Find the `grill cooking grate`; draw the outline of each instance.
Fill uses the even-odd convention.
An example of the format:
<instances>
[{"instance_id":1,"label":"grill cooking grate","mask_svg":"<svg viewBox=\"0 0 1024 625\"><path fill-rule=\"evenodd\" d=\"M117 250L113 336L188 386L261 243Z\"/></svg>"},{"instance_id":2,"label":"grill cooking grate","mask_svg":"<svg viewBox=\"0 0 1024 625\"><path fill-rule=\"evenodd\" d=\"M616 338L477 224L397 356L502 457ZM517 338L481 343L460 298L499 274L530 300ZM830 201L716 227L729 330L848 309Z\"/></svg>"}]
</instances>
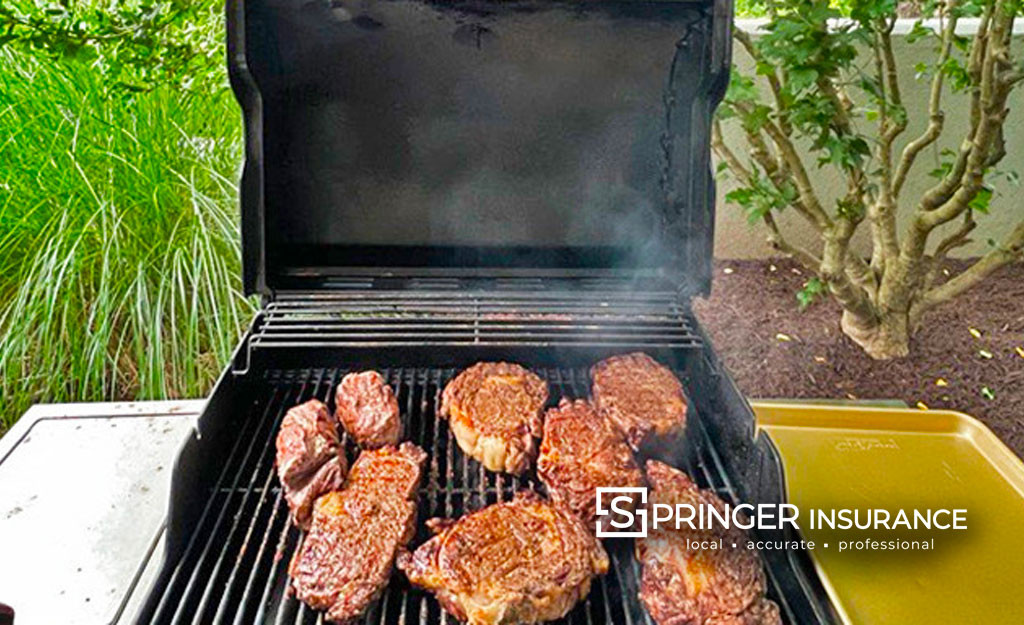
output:
<instances>
[{"instance_id":1,"label":"grill cooking grate","mask_svg":"<svg viewBox=\"0 0 1024 625\"><path fill-rule=\"evenodd\" d=\"M312 398L322 399L333 409L333 389L346 371L342 369L270 371L252 402L192 536L166 584L158 590L159 601L151 622L158 623L278 624L307 625L323 622L322 616L286 594L287 566L302 536L288 521L287 509L273 469L275 434L286 409ZM457 372L453 369L406 368L381 371L397 391L407 438L423 447L430 454L419 496L418 534L411 546L419 545L427 537L423 522L433 516L453 517L511 497L519 488L541 488L532 477L519 478L485 471L480 464L463 455L446 424L436 417L444 384ZM632 543L619 538L605 543L613 564L608 574L594 582L590 595L567 616L565 623L594 625L604 623L651 625L636 599L640 571L631 555ZM383 596L363 617L366 624L457 623L456 619L442 612L433 597L411 587L397 571ZM697 428L703 442L692 447L701 450L685 469L700 485L712 488L726 500L737 501L702 427ZM590 382L585 369L540 369L535 371L550 382L552 405L562 397L587 397ZM769 596L779 603L786 622L796 622L769 568ZM356 448L345 438L350 460L354 459Z\"/></svg>"},{"instance_id":2,"label":"grill cooking grate","mask_svg":"<svg viewBox=\"0 0 1024 625\"><path fill-rule=\"evenodd\" d=\"M570 345L655 347L672 348L700 346L700 342L674 292L602 292L582 290L571 292L502 292L428 291L415 294L373 291L344 291L318 296L304 296L292 299L285 295L268 305L257 321L248 344L250 348L350 347L371 344L377 346L436 345L515 345L537 346Z\"/></svg>"}]
</instances>

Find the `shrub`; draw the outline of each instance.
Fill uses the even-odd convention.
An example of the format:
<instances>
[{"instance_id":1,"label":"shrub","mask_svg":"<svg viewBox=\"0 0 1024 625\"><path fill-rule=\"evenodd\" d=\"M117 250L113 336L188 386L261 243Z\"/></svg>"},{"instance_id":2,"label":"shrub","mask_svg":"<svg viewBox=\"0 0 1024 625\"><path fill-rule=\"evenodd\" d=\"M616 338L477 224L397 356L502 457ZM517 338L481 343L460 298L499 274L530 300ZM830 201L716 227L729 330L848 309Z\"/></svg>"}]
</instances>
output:
<instances>
[{"instance_id":1,"label":"shrub","mask_svg":"<svg viewBox=\"0 0 1024 625\"><path fill-rule=\"evenodd\" d=\"M107 26L92 28L94 13L82 18L89 27L70 25L63 13L35 40L22 25L0 50L0 283L0 393L4 398L1 426L11 424L31 402L202 396L229 356L253 309L241 294L235 181L241 157L241 121L223 72L221 14L207 1L190 9L196 24L179 23L180 14L146 38L131 28L127 39L104 35L120 17L95 18ZM202 62L172 59L182 39L191 40L194 31L206 33L194 47L210 57ZM71 27L67 51L52 34ZM129 51L139 40L158 43Z\"/></svg>"},{"instance_id":2,"label":"shrub","mask_svg":"<svg viewBox=\"0 0 1024 625\"><path fill-rule=\"evenodd\" d=\"M1022 14L1021 0L949 0L923 3L922 14L940 17L940 29L934 30L919 19L909 36L934 41L934 62L913 69L931 83L927 111L909 111L902 102L899 77L905 71L893 51L892 33L896 20L896 0L851 0L846 21L827 0L756 0L769 17L763 36L755 37L736 28L735 39L757 64L755 77L735 73L714 127L713 146L723 165L740 183L728 198L743 207L752 221L764 223L770 244L806 266L842 307L842 330L876 359L907 355L910 337L927 310L983 282L995 269L1024 257L1024 219L981 259L941 284L938 272L947 253L967 243L977 219L994 209L989 181L1001 173L998 167L1006 154L1002 131L1011 94L1024 79L1024 63L1014 55L1012 36L1014 20ZM908 176L925 174L916 165L919 156L945 133L942 99L947 88L969 94L970 120L968 132L932 173L936 182L919 198L902 193ZM846 194L829 207L813 188L811 168L797 148L808 144L818 166L837 172L845 182ZM785 208L799 214L819 235L819 248L806 250L790 242L775 216ZM861 227L871 231L872 257L864 259L850 250L850 240ZM747 146L742 151L724 141L721 125L726 119L739 124ZM912 115L927 114L927 129L903 144L901 138ZM978 33L967 37L956 26L964 17L979 17ZM910 212L909 226L899 231L896 214Z\"/></svg>"}]
</instances>

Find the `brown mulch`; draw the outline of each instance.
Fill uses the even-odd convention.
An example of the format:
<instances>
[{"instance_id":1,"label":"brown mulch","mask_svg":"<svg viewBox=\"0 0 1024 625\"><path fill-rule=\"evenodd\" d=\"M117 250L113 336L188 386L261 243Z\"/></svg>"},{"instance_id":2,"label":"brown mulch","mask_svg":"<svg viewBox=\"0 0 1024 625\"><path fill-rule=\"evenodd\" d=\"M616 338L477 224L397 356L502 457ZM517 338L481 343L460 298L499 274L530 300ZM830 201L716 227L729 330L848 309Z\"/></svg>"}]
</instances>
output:
<instances>
[{"instance_id":1,"label":"brown mulch","mask_svg":"<svg viewBox=\"0 0 1024 625\"><path fill-rule=\"evenodd\" d=\"M787 260L777 259L765 261L717 261L711 298L694 302L694 311L711 336L716 349L746 395L753 398L901 399L909 404L963 411L982 420L1019 455L1024 456L1024 357L1016 351L1024 346L1024 263L1001 269L986 283L930 312L913 340L910 357L878 362L862 352L839 328L839 306L822 299L800 312L795 294L809 277Z\"/></svg>"}]
</instances>

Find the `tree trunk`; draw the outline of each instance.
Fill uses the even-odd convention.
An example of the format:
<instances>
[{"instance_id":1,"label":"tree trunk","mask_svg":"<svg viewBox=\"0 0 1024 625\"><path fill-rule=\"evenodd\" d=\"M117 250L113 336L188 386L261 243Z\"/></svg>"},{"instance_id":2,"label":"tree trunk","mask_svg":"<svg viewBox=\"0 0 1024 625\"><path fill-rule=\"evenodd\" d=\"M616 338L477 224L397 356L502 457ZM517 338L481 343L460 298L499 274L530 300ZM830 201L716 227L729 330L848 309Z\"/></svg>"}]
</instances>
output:
<instances>
[{"instance_id":1,"label":"tree trunk","mask_svg":"<svg viewBox=\"0 0 1024 625\"><path fill-rule=\"evenodd\" d=\"M907 356L909 352L910 324L907 313L891 312L879 318L865 319L853 314L848 311L844 311L841 320L841 326L844 333L860 346L873 358L882 360Z\"/></svg>"}]
</instances>

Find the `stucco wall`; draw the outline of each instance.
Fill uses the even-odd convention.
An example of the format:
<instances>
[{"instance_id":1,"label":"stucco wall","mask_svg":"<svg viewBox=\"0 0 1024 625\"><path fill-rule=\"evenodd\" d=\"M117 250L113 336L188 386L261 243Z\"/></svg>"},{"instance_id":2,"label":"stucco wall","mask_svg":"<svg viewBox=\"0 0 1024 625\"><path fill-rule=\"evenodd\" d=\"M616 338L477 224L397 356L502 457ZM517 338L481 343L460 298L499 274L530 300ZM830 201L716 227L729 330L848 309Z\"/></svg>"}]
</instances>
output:
<instances>
[{"instance_id":1,"label":"stucco wall","mask_svg":"<svg viewBox=\"0 0 1024 625\"><path fill-rule=\"evenodd\" d=\"M939 141L920 154L901 195L901 228L905 225L917 199L935 180L926 174L938 165L941 149L959 147L967 130L968 102L966 94L952 94L947 90L942 100L946 118L945 129ZM913 66L919 62L933 62L935 57L930 41L908 43L902 35L913 22L908 21L897 29L895 42L897 59L901 66L900 83L903 99L910 116L909 126L896 145L898 155L905 143L921 133L927 124L927 101L930 82L927 77L915 81ZM749 225L741 209L726 202L724 196L734 185L727 177L718 181L715 256L721 258L756 258L775 254L766 243L762 224ZM1002 179L993 183L995 191L989 215L980 215L977 220L979 225L972 236L974 243L953 253L960 256L977 256L989 249L988 239L1000 240L1004 234L1024 217L1024 186L1015 186ZM1005 128L1007 154L999 168L1006 170L1018 170L1024 177L1024 89L1019 89L1010 97L1011 112ZM814 158L804 153L805 160L815 187L825 205L830 206L843 193L845 183L829 168L817 169ZM816 238L800 217L788 210L779 217L780 225L791 241L813 249L819 248ZM744 73L753 74L752 62L740 46L734 48L735 63ZM870 243L865 222L854 240L854 246L861 254L868 254ZM744 146L741 130L730 124L726 124L726 140L732 146ZM1018 58L1024 53L1024 24L1018 24L1016 41ZM739 27L755 33L759 22L753 20L740 21ZM973 23L962 24L964 34L973 31Z\"/></svg>"}]
</instances>

